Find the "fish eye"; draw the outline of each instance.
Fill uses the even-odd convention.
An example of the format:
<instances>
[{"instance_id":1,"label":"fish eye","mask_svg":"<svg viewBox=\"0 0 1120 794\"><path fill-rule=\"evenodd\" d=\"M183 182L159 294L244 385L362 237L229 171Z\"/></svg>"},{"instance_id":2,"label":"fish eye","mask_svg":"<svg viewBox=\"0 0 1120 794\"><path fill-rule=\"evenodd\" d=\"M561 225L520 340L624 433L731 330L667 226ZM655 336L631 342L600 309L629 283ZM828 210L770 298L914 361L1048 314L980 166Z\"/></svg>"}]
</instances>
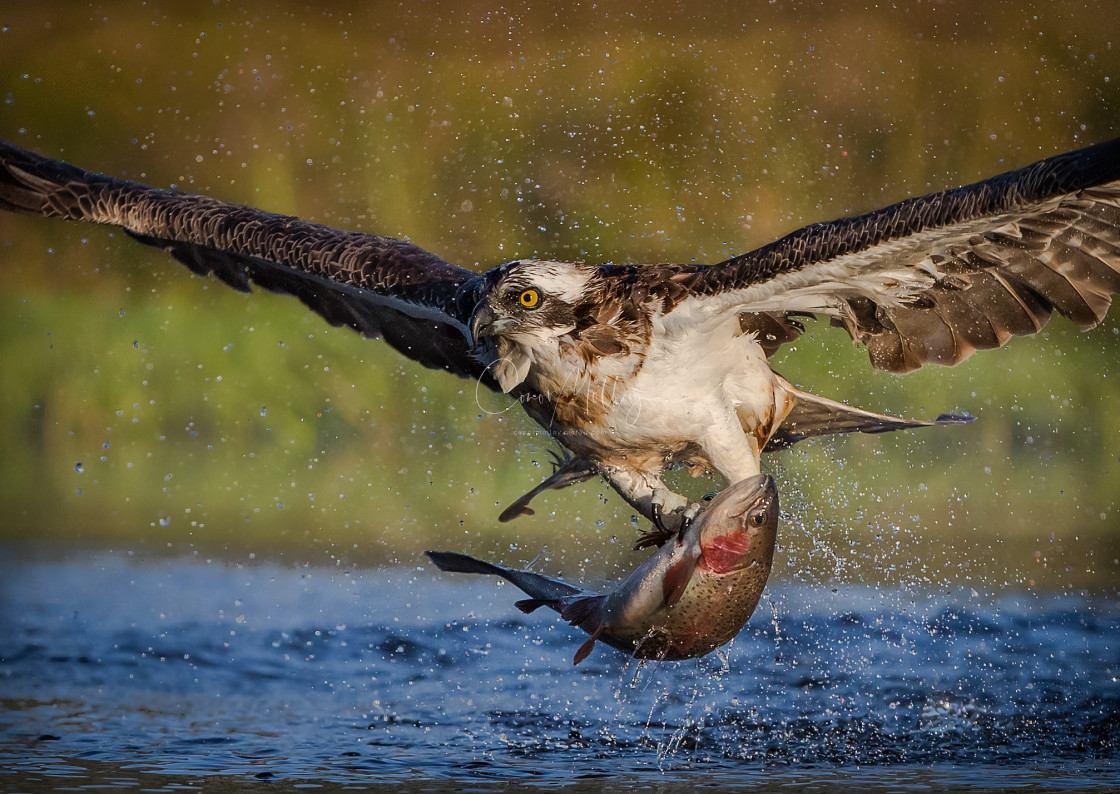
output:
<instances>
[{"instance_id":1,"label":"fish eye","mask_svg":"<svg viewBox=\"0 0 1120 794\"><path fill-rule=\"evenodd\" d=\"M519 301L520 305L526 308L535 308L540 303L540 293L535 289L530 288L522 291L519 296Z\"/></svg>"},{"instance_id":2,"label":"fish eye","mask_svg":"<svg viewBox=\"0 0 1120 794\"><path fill-rule=\"evenodd\" d=\"M750 524L755 527L760 527L764 525L766 516L765 511L760 510L750 513L749 518Z\"/></svg>"}]
</instances>

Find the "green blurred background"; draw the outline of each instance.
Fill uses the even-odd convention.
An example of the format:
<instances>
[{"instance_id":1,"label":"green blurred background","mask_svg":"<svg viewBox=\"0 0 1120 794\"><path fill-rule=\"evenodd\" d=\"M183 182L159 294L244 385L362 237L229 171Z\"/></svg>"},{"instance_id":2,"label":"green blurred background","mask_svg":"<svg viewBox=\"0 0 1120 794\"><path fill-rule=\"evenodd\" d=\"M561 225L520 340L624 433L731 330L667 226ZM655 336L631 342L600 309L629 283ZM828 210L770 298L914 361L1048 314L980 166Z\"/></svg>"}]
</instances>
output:
<instances>
[{"instance_id":1,"label":"green blurred background","mask_svg":"<svg viewBox=\"0 0 1120 794\"><path fill-rule=\"evenodd\" d=\"M360 230L408 238L454 262L478 268L528 256L623 262L720 261L807 223L873 209L902 198L974 180L1119 134L1120 46L1115 3L598 3L254 3L160 4L113 1L100 3L8 3L0 14L1 135L32 149L100 171ZM499 526L497 512L549 473L550 440L507 402L323 322L289 298L237 294L108 229L0 215L0 421L2 538L246 559L252 557L336 565L419 564L418 551L433 546L454 549L573 576L613 576L636 563L632 512L599 480L542 498L537 515ZM976 414L973 426L807 443L768 459L794 520L783 527L777 577L802 581L1113 589L1120 578L1120 411L1115 406L1120 327L1116 313L1087 335L1059 317L1042 334L975 357L953 370L931 367L903 378L876 373L843 333L817 326L781 354L776 368L803 387L874 410L928 418L947 411ZM676 480L697 496L716 484Z\"/></svg>"}]
</instances>

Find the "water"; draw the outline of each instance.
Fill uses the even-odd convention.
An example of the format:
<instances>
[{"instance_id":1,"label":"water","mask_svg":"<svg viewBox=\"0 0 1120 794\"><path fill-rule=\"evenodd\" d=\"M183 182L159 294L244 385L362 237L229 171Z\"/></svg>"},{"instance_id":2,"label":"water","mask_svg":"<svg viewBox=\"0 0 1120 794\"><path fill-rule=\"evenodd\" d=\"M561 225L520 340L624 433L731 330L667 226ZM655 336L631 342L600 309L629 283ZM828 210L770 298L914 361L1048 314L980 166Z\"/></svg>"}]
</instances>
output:
<instances>
[{"instance_id":1,"label":"water","mask_svg":"<svg viewBox=\"0 0 1120 794\"><path fill-rule=\"evenodd\" d=\"M258 562L240 564L189 557L166 559L120 552L70 552L65 560L8 548L1 565L0 788L8 791L103 787L172 790L201 786L232 789L250 783L334 789L392 783L437 790L452 781L482 790L508 783L678 789L703 784L730 788L769 785L923 790L957 785L1082 787L1120 787L1120 598L1116 595L1050 594L774 586L728 652L699 660L641 665L602 645L576 669L570 659L585 636L544 612L524 617L511 607L518 592L493 580L439 574L429 567L352 570Z\"/></svg>"}]
</instances>

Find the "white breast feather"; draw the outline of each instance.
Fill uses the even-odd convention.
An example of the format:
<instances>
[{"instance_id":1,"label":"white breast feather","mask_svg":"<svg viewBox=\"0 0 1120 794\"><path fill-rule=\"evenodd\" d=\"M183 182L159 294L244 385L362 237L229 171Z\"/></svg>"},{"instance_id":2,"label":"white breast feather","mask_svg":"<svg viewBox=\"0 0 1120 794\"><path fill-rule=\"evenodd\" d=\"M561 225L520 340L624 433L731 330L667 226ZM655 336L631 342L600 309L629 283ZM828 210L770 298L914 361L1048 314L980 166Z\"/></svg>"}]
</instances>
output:
<instances>
[{"instance_id":1,"label":"white breast feather","mask_svg":"<svg viewBox=\"0 0 1120 794\"><path fill-rule=\"evenodd\" d=\"M760 418L771 414L774 406L774 377L768 366L763 351L751 335L740 332L737 315L709 315L683 333L677 324L669 325L654 314L651 344L641 372L616 404L610 419L617 440L626 443L661 443L673 440L695 442L718 470L733 476L758 472L757 454L752 452L742 424L742 417Z\"/></svg>"}]
</instances>

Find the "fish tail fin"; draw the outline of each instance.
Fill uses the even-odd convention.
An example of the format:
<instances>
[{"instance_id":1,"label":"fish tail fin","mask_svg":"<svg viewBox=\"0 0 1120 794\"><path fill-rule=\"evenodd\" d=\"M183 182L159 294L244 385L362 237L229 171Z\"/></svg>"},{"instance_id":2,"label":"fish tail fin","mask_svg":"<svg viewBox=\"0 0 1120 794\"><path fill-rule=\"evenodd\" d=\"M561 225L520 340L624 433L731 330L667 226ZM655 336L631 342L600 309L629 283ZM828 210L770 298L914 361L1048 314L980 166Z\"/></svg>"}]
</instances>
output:
<instances>
[{"instance_id":1,"label":"fish tail fin","mask_svg":"<svg viewBox=\"0 0 1120 794\"><path fill-rule=\"evenodd\" d=\"M525 599L515 602L514 606L524 613L529 614L544 606L556 608L556 604L555 600L535 598L530 599Z\"/></svg>"},{"instance_id":2,"label":"fish tail fin","mask_svg":"<svg viewBox=\"0 0 1120 794\"><path fill-rule=\"evenodd\" d=\"M508 569L503 566L493 564L466 555L453 552L435 551L428 550L423 553L442 571L449 572L486 574L505 577Z\"/></svg>"},{"instance_id":3,"label":"fish tail fin","mask_svg":"<svg viewBox=\"0 0 1120 794\"><path fill-rule=\"evenodd\" d=\"M470 556L452 552L426 551L425 555L442 571L493 575L505 579L536 600L543 602L537 606L545 605L560 611L558 599L584 593L580 589L559 580L529 571L519 570L479 560Z\"/></svg>"}]
</instances>

